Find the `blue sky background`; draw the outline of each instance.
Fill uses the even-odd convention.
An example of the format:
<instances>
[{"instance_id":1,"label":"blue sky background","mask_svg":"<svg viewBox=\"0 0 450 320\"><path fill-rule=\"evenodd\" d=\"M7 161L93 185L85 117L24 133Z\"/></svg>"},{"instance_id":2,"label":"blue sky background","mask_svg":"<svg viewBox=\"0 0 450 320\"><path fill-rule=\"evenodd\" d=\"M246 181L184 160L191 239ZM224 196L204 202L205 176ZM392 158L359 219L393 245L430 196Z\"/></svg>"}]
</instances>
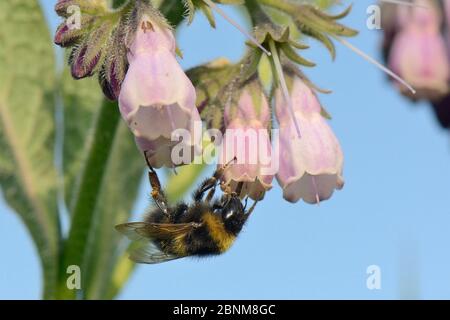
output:
<instances>
[{"instance_id":1,"label":"blue sky background","mask_svg":"<svg viewBox=\"0 0 450 320\"><path fill-rule=\"evenodd\" d=\"M338 57L333 63L325 49L312 42L313 48L304 54L319 65L306 73L320 86L334 90L320 99L333 116L331 124L341 142L345 155L345 188L319 207L302 203L290 204L282 200L280 189L276 185L259 206L233 248L222 256L201 261L186 259L154 266L140 266L119 298L126 299L306 299L314 298L343 299L450 298L450 208L449 204L450 168L449 134L440 129L426 104L410 104L393 89L380 71L338 43ZM0 299L18 298L39 299L41 287L39 263L31 239L15 214L0 199L0 250L2 257L0 264ZM187 68L221 56L237 60L244 51L242 36L218 16L217 30L211 30L200 13L191 27L183 26L178 33L180 46L184 52L183 66ZM354 9L345 22L362 33L351 42L377 58L380 33L366 29L366 7L376 1L354 1ZM370 291L366 287L366 267L374 264L381 268L382 289ZM147 206L148 185L143 183L142 194L135 210L139 214ZM50 24L54 29L58 21L51 9L55 1L43 0ZM234 17L245 23L238 12L227 10Z\"/></svg>"}]
</instances>

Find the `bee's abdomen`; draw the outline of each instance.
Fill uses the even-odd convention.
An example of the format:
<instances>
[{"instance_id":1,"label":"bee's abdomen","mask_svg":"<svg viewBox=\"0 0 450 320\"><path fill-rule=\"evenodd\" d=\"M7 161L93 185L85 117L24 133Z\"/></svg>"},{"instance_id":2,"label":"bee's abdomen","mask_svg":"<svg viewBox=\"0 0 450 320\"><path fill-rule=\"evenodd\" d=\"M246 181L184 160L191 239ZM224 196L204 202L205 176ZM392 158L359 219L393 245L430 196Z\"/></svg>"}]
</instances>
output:
<instances>
[{"instance_id":1,"label":"bee's abdomen","mask_svg":"<svg viewBox=\"0 0 450 320\"><path fill-rule=\"evenodd\" d=\"M197 229L193 232L187 235L184 239L188 255L209 255L220 254L227 251L234 241L235 237L226 231L222 222L219 217L217 217L211 213L208 212L203 215L202 220L203 226Z\"/></svg>"},{"instance_id":2,"label":"bee's abdomen","mask_svg":"<svg viewBox=\"0 0 450 320\"><path fill-rule=\"evenodd\" d=\"M186 235L183 240L185 245L187 255L212 255L220 253L220 249L210 234L205 226L199 228L193 232Z\"/></svg>"}]
</instances>

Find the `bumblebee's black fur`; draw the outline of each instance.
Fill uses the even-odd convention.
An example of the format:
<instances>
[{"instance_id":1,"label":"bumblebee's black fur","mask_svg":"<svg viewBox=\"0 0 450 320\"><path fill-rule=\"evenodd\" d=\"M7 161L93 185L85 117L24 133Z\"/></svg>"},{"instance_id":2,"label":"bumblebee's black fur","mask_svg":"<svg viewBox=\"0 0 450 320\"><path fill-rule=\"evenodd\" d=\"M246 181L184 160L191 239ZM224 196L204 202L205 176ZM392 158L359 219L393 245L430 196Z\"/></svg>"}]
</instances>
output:
<instances>
[{"instance_id":1,"label":"bumblebee's black fur","mask_svg":"<svg viewBox=\"0 0 450 320\"><path fill-rule=\"evenodd\" d=\"M179 224L195 222L201 225L205 214L211 214L219 218L224 227L224 231L233 237L236 237L242 229L247 219L247 215L241 202L237 196L231 196L225 205L216 202L213 204L200 200L196 201L190 207L185 203L180 203L172 208L169 216L156 206L147 216L145 220L146 223L166 223ZM223 252L221 247L217 243L211 236L211 226L204 224L184 236L184 242L185 250L187 255L201 255L199 256L219 254ZM156 242L162 250L167 250L170 246L165 240ZM196 192L193 197L196 198ZM217 229L221 226L215 226Z\"/></svg>"}]
</instances>

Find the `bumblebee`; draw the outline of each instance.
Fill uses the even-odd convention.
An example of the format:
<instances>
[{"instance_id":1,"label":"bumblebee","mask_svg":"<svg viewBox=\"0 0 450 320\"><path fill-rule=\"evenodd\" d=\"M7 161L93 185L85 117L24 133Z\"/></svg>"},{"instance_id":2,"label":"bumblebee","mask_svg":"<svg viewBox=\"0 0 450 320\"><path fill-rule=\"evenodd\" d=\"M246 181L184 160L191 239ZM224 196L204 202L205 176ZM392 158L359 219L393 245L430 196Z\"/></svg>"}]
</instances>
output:
<instances>
[{"instance_id":1,"label":"bumblebee","mask_svg":"<svg viewBox=\"0 0 450 320\"><path fill-rule=\"evenodd\" d=\"M239 197L239 186L235 193L225 188L222 196L218 199L213 199L217 187L224 172L230 164L225 165L217 169L211 177L207 179L193 192L193 204L180 203L174 206L169 205L156 172L147 161L149 169L149 178L152 189L151 195L156 206L147 216L144 222L134 222L117 225L116 229L133 241L130 259L138 263L154 264L190 256L202 257L222 254L230 248L254 209L257 202L254 202L250 209L246 211L247 201L244 206Z\"/></svg>"}]
</instances>

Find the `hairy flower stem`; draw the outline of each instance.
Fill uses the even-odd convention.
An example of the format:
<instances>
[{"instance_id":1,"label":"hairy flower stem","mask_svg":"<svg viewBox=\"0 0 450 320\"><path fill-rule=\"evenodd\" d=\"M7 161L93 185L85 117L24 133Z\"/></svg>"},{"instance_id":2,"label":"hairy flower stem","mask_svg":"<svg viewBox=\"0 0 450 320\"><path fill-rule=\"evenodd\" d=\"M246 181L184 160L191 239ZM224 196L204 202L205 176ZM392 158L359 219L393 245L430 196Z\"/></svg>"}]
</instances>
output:
<instances>
[{"instance_id":1,"label":"hairy flower stem","mask_svg":"<svg viewBox=\"0 0 450 320\"><path fill-rule=\"evenodd\" d=\"M282 90L285 101L288 106L289 111L293 121L294 121L296 131L299 138L301 138L300 126L299 125L294 113L291 96L290 97L286 82L284 75L283 70L275 43L273 39L270 39L269 42L270 49L273 56L273 61L275 68L277 78Z\"/></svg>"}]
</instances>

